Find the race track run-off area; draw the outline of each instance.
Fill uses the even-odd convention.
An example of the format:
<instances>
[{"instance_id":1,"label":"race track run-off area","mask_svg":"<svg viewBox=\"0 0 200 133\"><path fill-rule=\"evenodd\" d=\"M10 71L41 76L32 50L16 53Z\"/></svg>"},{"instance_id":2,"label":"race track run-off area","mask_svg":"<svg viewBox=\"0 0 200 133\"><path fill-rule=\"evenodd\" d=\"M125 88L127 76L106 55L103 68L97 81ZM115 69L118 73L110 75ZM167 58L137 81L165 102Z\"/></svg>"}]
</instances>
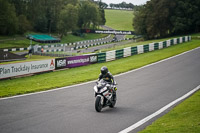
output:
<instances>
[{"instance_id":1,"label":"race track run-off area","mask_svg":"<svg viewBox=\"0 0 200 133\"><path fill-rule=\"evenodd\" d=\"M118 95L116 107L113 109L107 108L103 109L101 113L96 113L94 106L95 99L93 89L94 84L95 86L95 81L73 86L61 88L49 91L0 99L0 133L115 133L123 131L134 124L147 117L191 91L195 88L200 85L200 61L199 63L200 55L200 48L195 49L162 61L144 67L139 69L115 76L115 79L118 84L117 96ZM168 109L156 116L137 128L131 130L131 132L137 132L168 111L170 110Z\"/></svg>"}]
</instances>

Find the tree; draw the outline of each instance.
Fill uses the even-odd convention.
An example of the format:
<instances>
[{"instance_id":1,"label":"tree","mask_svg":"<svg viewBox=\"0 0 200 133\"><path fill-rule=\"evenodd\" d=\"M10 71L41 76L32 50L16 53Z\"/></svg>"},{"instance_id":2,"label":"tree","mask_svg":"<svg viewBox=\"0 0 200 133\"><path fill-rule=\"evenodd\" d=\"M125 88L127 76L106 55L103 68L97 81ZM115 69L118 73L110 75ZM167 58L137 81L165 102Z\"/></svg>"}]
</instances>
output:
<instances>
[{"instance_id":1,"label":"tree","mask_svg":"<svg viewBox=\"0 0 200 133\"><path fill-rule=\"evenodd\" d=\"M17 17L15 12L15 8L14 5L10 4L9 2L4 0L0 0L0 34L5 35L12 35L16 33L18 29L18 22Z\"/></svg>"},{"instance_id":2,"label":"tree","mask_svg":"<svg viewBox=\"0 0 200 133\"><path fill-rule=\"evenodd\" d=\"M79 14L79 19L78 24L79 28L90 28L90 27L94 28L99 25L102 22L101 18L97 5L96 5L93 3L86 1L85 3L84 1L80 7Z\"/></svg>"},{"instance_id":3,"label":"tree","mask_svg":"<svg viewBox=\"0 0 200 133\"><path fill-rule=\"evenodd\" d=\"M200 31L200 16L199 18L200 12L200 2L197 0L192 1L184 0L176 0L177 5L176 3L175 11L171 18L171 21L174 28L173 29L174 34L188 33L195 32L193 31L197 32Z\"/></svg>"},{"instance_id":4,"label":"tree","mask_svg":"<svg viewBox=\"0 0 200 133\"><path fill-rule=\"evenodd\" d=\"M32 27L30 23L27 19L26 16L22 15L21 14L18 18L19 27L18 32L19 34L23 34L28 31L33 29L32 28Z\"/></svg>"},{"instance_id":5,"label":"tree","mask_svg":"<svg viewBox=\"0 0 200 133\"><path fill-rule=\"evenodd\" d=\"M146 21L146 16L147 14L145 12L145 6L141 6L137 7L134 11L133 26L136 33L136 34L141 35L142 35L146 38L148 38L147 35L146 26L145 19Z\"/></svg>"},{"instance_id":6,"label":"tree","mask_svg":"<svg viewBox=\"0 0 200 133\"><path fill-rule=\"evenodd\" d=\"M59 21L57 25L58 30L61 36L62 39L63 35L64 35L68 34L66 33L76 29L77 28L78 16L78 7L71 4L69 4L61 11L60 16L60 17Z\"/></svg>"},{"instance_id":7,"label":"tree","mask_svg":"<svg viewBox=\"0 0 200 133\"><path fill-rule=\"evenodd\" d=\"M105 25L106 22L105 13L104 9L108 7L108 5L106 3L102 2L100 1L102 0L100 0L99 5L99 11L101 19L101 22L98 24Z\"/></svg>"},{"instance_id":8,"label":"tree","mask_svg":"<svg viewBox=\"0 0 200 133\"><path fill-rule=\"evenodd\" d=\"M136 32L142 34L147 38L145 39L159 38L168 36L176 34L185 34L195 32L199 32L200 30L200 1L198 0L191 1L187 0L150 0L152 1L148 1L146 5L145 4L143 8L136 8L139 9L135 13L135 17L133 20L133 25L135 29Z\"/></svg>"}]
</instances>

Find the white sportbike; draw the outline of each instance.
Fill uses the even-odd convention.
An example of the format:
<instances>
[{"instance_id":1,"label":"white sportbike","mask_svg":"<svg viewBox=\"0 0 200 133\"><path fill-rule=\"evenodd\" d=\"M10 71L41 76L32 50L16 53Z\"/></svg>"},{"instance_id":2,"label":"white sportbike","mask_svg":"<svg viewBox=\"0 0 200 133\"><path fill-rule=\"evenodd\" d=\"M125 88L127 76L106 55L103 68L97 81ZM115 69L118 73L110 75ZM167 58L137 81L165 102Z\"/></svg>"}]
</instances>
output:
<instances>
[{"instance_id":1,"label":"white sportbike","mask_svg":"<svg viewBox=\"0 0 200 133\"><path fill-rule=\"evenodd\" d=\"M111 108L113 108L115 106L116 102L116 83L114 83L114 85L109 84L109 83L102 79L99 81L95 83L98 84L94 86L95 96L96 97L95 104L95 108L97 112L101 112L102 108L109 106Z\"/></svg>"}]
</instances>

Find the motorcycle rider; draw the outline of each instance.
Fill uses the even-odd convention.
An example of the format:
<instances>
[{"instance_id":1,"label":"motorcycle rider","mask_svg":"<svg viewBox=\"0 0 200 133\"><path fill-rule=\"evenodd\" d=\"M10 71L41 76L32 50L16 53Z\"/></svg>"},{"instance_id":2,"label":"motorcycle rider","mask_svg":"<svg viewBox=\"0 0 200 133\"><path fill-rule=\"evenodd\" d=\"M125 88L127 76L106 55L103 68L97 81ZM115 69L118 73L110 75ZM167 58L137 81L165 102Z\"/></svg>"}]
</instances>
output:
<instances>
[{"instance_id":1,"label":"motorcycle rider","mask_svg":"<svg viewBox=\"0 0 200 133\"><path fill-rule=\"evenodd\" d=\"M111 85L114 85L115 84L114 79L111 73L109 72L107 67L106 66L102 66L104 67L101 67L101 72L99 76L99 80L98 78L99 81L102 79L106 81ZM116 92L117 88L116 87L112 90L114 90L113 97L116 101Z\"/></svg>"}]
</instances>

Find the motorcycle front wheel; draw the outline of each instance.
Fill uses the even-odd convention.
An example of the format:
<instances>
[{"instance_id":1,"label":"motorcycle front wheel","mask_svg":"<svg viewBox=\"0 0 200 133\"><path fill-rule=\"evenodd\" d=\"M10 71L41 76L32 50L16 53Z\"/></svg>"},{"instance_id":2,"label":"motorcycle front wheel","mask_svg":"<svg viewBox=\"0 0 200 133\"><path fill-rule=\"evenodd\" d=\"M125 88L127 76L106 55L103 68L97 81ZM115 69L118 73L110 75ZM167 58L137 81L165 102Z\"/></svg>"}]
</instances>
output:
<instances>
[{"instance_id":1,"label":"motorcycle front wheel","mask_svg":"<svg viewBox=\"0 0 200 133\"><path fill-rule=\"evenodd\" d=\"M95 108L97 112L101 112L102 108L101 101L101 97L97 96L96 99L95 104Z\"/></svg>"}]
</instances>

